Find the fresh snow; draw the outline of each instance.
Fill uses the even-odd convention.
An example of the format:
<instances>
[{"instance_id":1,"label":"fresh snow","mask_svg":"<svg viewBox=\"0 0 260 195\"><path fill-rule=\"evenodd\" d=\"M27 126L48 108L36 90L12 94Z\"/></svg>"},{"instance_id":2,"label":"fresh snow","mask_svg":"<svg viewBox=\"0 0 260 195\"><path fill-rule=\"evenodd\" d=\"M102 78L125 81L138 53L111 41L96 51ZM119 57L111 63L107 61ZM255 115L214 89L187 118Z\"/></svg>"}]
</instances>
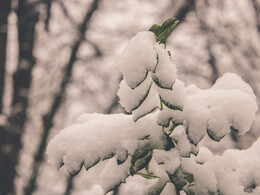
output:
<instances>
[{"instance_id":1,"label":"fresh snow","mask_svg":"<svg viewBox=\"0 0 260 195\"><path fill-rule=\"evenodd\" d=\"M165 47L164 44L156 44L155 47L156 52L157 50L158 56L158 60L159 60L155 73L152 74L152 76L154 80L160 87L168 89L171 89L176 79L176 68L174 64L172 62L168 52L166 51L164 47Z\"/></svg>"},{"instance_id":2,"label":"fresh snow","mask_svg":"<svg viewBox=\"0 0 260 195\"><path fill-rule=\"evenodd\" d=\"M117 94L120 98L120 104L124 107L126 111L130 113L133 109L134 110L139 107L141 103L145 100L151 88L152 82L152 80L150 76L147 76L149 77L137 87L134 89L131 88L127 85L125 80L123 80L120 82L119 89ZM131 99L130 97L131 95Z\"/></svg>"},{"instance_id":3,"label":"fresh snow","mask_svg":"<svg viewBox=\"0 0 260 195\"><path fill-rule=\"evenodd\" d=\"M252 89L240 78L231 73L227 73L216 81L216 85L209 89L205 90L199 90L201 89L194 90L193 86L192 94L188 96L184 106L184 120L187 121L187 129L188 136L192 143L197 144L203 137L207 131L211 138L218 141L228 133L231 127L241 135L248 132L253 121L258 108L255 99L255 97L252 93ZM233 82L229 79L233 77L235 78ZM240 82L240 85L235 84Z\"/></svg>"},{"instance_id":4,"label":"fresh snow","mask_svg":"<svg viewBox=\"0 0 260 195\"><path fill-rule=\"evenodd\" d=\"M127 84L133 89L137 87L146 77L148 72L147 73L148 70L154 72L157 63L156 56L157 58L156 53L154 49L154 45L156 44L154 34L151 32L139 32L135 37L130 40L119 59L119 68L122 73Z\"/></svg>"},{"instance_id":5,"label":"fresh snow","mask_svg":"<svg viewBox=\"0 0 260 195\"><path fill-rule=\"evenodd\" d=\"M47 149L48 162L59 169L62 165L72 174L77 174L84 165L87 170L101 161L107 162L99 177L99 182L104 192L110 191L116 186L125 181L130 174L130 170L146 167L147 169L136 170L143 174L153 174L157 179L141 193L159 193L166 194L175 187L168 183L173 183L183 194L187 193L204 194L217 194L218 190L222 194L231 195L260 194L260 138L248 150L228 150L221 156L215 155L206 147L199 148L197 145L206 134L215 141L219 141L231 130L241 135L249 131L257 110L256 98L251 87L237 75L233 73L227 73L220 77L210 89L201 89L194 85L186 86L181 80L177 79L176 68L172 61L171 57L163 44L156 43L154 34L150 32L140 32L130 40L118 61L119 69L123 75L123 79L120 84L118 94L120 103L130 115L120 114L107 115L99 114L84 114L79 117L74 124L64 129L49 142ZM146 147L146 152L142 154L142 147ZM126 184L121 190L127 189Z\"/></svg>"},{"instance_id":6,"label":"fresh snow","mask_svg":"<svg viewBox=\"0 0 260 195\"><path fill-rule=\"evenodd\" d=\"M147 97L144 101L137 109L132 112L133 116L133 120L136 121L143 116L144 116L150 113L160 106L160 101L159 97L157 93L155 84L152 84L151 88Z\"/></svg>"},{"instance_id":7,"label":"fresh snow","mask_svg":"<svg viewBox=\"0 0 260 195\"><path fill-rule=\"evenodd\" d=\"M171 90L167 89L162 89L164 88L157 87L158 92L164 104L168 107L172 109L183 110L184 105L186 97L186 93L184 83L181 81L177 79L173 86Z\"/></svg>"},{"instance_id":8,"label":"fresh snow","mask_svg":"<svg viewBox=\"0 0 260 195\"><path fill-rule=\"evenodd\" d=\"M74 124L64 129L53 139L50 142L47 149L47 153L49 157L49 162L53 165L58 168L63 162L71 173L75 172L79 170L82 163L88 167L92 165L98 160L107 158L110 155L115 154L118 150L123 149L127 146L126 142L130 142L132 147L137 148L138 142L135 141L149 134L147 130L149 124L146 124L142 122L137 123L133 122L131 116L122 114L108 115L94 114L95 117L89 119L86 115L82 116L79 120L83 123ZM87 122L83 122L81 118L85 118ZM131 147L130 151L133 150Z\"/></svg>"},{"instance_id":9,"label":"fresh snow","mask_svg":"<svg viewBox=\"0 0 260 195\"><path fill-rule=\"evenodd\" d=\"M221 194L230 195L234 194L239 195L247 195L250 191L252 195L258 195L260 192L260 149L260 137L249 149L245 150L226 150L222 156L214 155L206 148L200 148L198 155L195 159L195 161L193 159L182 158L182 168L189 173L193 173L195 180L195 186L194 186L196 194L208 194L208 192L216 192L216 183L218 186ZM199 162L199 164L194 163L196 162L194 161Z\"/></svg>"}]
</instances>

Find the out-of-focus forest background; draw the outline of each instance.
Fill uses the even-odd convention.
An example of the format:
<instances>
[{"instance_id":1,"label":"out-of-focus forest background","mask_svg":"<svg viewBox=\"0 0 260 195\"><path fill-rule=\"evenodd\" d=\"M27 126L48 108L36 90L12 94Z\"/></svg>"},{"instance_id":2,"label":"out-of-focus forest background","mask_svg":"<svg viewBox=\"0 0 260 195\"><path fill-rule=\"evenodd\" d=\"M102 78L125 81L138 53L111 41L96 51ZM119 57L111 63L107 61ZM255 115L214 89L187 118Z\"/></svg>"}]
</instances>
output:
<instances>
[{"instance_id":1,"label":"out-of-focus forest background","mask_svg":"<svg viewBox=\"0 0 260 195\"><path fill-rule=\"evenodd\" d=\"M117 57L123 49L126 42L139 31L148 30L150 26L156 23L160 24L170 17L176 17L182 21L168 39L167 46L172 52L173 60L177 64L179 78L188 84L194 83L203 88L209 88L218 77L227 72L234 72L240 75L253 89L260 105L260 0L202 0L198 1L192 0L89 0L0 0L0 195L11 194L43 194L47 195L92 194L98 189L94 182L82 176L88 172L72 177L63 171L58 171L49 165L45 157L45 151L48 141L63 128L72 123L79 114L87 112L113 113L124 112L118 103L117 91L121 76L117 68ZM219 143L204 141L215 153L220 153L227 148L234 148L243 149L249 147L260 134L260 112L258 114L250 132L243 136L239 137L234 133L226 137Z\"/></svg>"}]
</instances>

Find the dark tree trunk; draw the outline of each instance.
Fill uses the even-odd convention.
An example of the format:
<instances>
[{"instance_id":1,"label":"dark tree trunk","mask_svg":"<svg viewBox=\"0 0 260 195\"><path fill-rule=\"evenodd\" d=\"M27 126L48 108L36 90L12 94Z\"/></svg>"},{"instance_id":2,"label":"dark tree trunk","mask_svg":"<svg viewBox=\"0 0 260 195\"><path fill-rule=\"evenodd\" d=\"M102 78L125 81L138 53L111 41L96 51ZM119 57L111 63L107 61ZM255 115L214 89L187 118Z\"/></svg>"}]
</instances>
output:
<instances>
[{"instance_id":1,"label":"dark tree trunk","mask_svg":"<svg viewBox=\"0 0 260 195\"><path fill-rule=\"evenodd\" d=\"M1 147L0 156L0 171L1 195L10 194L15 194L14 186L15 170L18 160L19 152L21 148L21 135L22 135L27 116L26 117L26 113L28 106L28 98L31 80L32 69L35 63L34 56L33 57L34 39L35 26L38 19L38 13L34 11L33 6L25 0L20 0L18 6L18 26L19 56L19 60L18 67L16 71L13 76L13 98L11 112L10 116L8 118L8 124L0 129L0 149Z\"/></svg>"},{"instance_id":2,"label":"dark tree trunk","mask_svg":"<svg viewBox=\"0 0 260 195\"><path fill-rule=\"evenodd\" d=\"M3 100L3 95L4 83L5 73L6 55L7 37L7 36L8 16L10 12L11 8L11 1L9 0L1 0L0 3L0 113L2 112Z\"/></svg>"},{"instance_id":3,"label":"dark tree trunk","mask_svg":"<svg viewBox=\"0 0 260 195\"><path fill-rule=\"evenodd\" d=\"M3 99L4 91L3 93L4 88L5 70L6 58L7 36L8 16L10 12L11 8L11 2L8 0L1 0L0 3L0 114L2 113ZM5 170L11 170L11 167L9 165L10 160L12 163L13 159L9 154L9 153L12 148L12 146L8 145L9 140L7 141L9 137L8 132L6 132L4 126L0 126L0 178L0 194L6 194L11 191L12 181L12 177L14 176L7 171Z\"/></svg>"}]
</instances>

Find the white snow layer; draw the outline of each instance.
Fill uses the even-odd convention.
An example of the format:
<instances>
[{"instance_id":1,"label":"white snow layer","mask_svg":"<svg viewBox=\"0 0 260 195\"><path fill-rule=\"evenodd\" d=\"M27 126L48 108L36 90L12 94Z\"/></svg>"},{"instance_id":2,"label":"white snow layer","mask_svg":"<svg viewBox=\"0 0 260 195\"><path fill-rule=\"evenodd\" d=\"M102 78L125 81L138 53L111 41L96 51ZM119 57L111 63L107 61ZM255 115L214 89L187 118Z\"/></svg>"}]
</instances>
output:
<instances>
[{"instance_id":1,"label":"white snow layer","mask_svg":"<svg viewBox=\"0 0 260 195\"><path fill-rule=\"evenodd\" d=\"M133 155L139 145L138 139L139 140L150 134L151 146L160 147L159 141L162 134L160 127L156 123L156 119L157 115L155 114L150 115L137 122L133 122L131 115L117 114L112 115L92 114L84 114L76 121L79 122L64 129L49 142L47 149L48 162L58 168L64 164L70 173L74 174L78 172L84 164L86 170L100 161L115 155L118 161L126 161L128 154ZM129 174L129 163L127 160L123 167L124 169L124 175ZM112 181L110 183L122 181L121 177L119 181ZM104 184L103 189L109 188Z\"/></svg>"},{"instance_id":2,"label":"white snow layer","mask_svg":"<svg viewBox=\"0 0 260 195\"><path fill-rule=\"evenodd\" d=\"M168 107L172 109L183 110L184 104L186 97L186 93L185 89L184 84L183 82L177 79L176 78L176 82L173 85L171 90L165 89L158 87L157 86L157 90L164 104Z\"/></svg>"},{"instance_id":3,"label":"white snow layer","mask_svg":"<svg viewBox=\"0 0 260 195\"><path fill-rule=\"evenodd\" d=\"M67 166L69 171L72 172L77 171L83 162L86 167L90 166L98 160L108 158L112 151L115 154L121 150L124 149L132 153L138 146L138 140L146 136L151 134L150 130L154 129L155 122L150 117L145 120L135 123L130 115L118 114L111 115L93 114L85 114L77 121L81 121L81 123L71 125L63 130L51 140L47 148L48 161L57 168L63 163ZM84 118L86 122L83 121Z\"/></svg>"},{"instance_id":4,"label":"white snow layer","mask_svg":"<svg viewBox=\"0 0 260 195\"><path fill-rule=\"evenodd\" d=\"M152 82L152 80L150 76L148 76L147 79L134 89L131 88L127 85L125 80L123 79L120 84L119 87L117 94L120 98L120 104L124 107L126 111L130 113L133 109L134 110L139 107L142 102L143 104L143 102L147 96L151 88Z\"/></svg>"},{"instance_id":5,"label":"white snow layer","mask_svg":"<svg viewBox=\"0 0 260 195\"><path fill-rule=\"evenodd\" d=\"M169 94L163 93L162 98L168 102L174 102L173 104L178 107L183 108L183 112L171 109L171 106L165 107L158 116L158 124L168 127L170 119L175 123L186 124L188 137L191 142L196 145L204 136L207 133L213 140L218 141L224 137L231 129L236 131L240 135L246 133L250 128L255 116L255 114L258 109L255 96L250 86L243 81L240 77L232 73L227 73L217 80L215 85L213 85L211 89L202 90L193 85L188 86L185 88L186 92L183 92L183 84L177 80L173 86L172 94L167 92ZM172 96L177 96L174 101ZM157 91L165 90L166 89L161 89ZM177 90L173 89L177 88Z\"/></svg>"},{"instance_id":6,"label":"white snow layer","mask_svg":"<svg viewBox=\"0 0 260 195\"><path fill-rule=\"evenodd\" d=\"M134 37L129 41L119 59L119 68L122 73L127 84L133 89L135 88L146 78L148 71L153 71L154 73L157 62L156 56L157 57L156 53L154 49L154 45L156 44L154 33L147 31L144 32L140 32Z\"/></svg>"},{"instance_id":7,"label":"white snow layer","mask_svg":"<svg viewBox=\"0 0 260 195\"><path fill-rule=\"evenodd\" d=\"M154 151L153 149L153 154L154 158L157 162L159 164L164 164L168 173L173 174L180 166L181 162L180 160L178 151L176 149L172 149L169 151L155 149Z\"/></svg>"},{"instance_id":8,"label":"white snow layer","mask_svg":"<svg viewBox=\"0 0 260 195\"><path fill-rule=\"evenodd\" d=\"M159 97L157 93L155 84L153 83L150 90L148 95L147 97L144 101L137 109L132 112L134 122L135 121L136 121L143 116L144 116L150 113L160 106L160 101Z\"/></svg>"},{"instance_id":9,"label":"white snow layer","mask_svg":"<svg viewBox=\"0 0 260 195\"><path fill-rule=\"evenodd\" d=\"M144 81L147 76L148 71L152 72L152 76L153 78L159 86L170 89L175 81L176 77L176 67L171 61L169 54L165 49L165 44L158 44L153 33L149 31L143 31L145 32L140 32L134 37L129 41L121 55L118 62L119 64L119 68L122 73L127 84L133 89L137 87L140 83Z\"/></svg>"},{"instance_id":10,"label":"white snow layer","mask_svg":"<svg viewBox=\"0 0 260 195\"><path fill-rule=\"evenodd\" d=\"M119 68L124 77L120 84L118 95L120 99L120 104L124 107L127 112L132 113L135 121L141 117L149 113L155 109L160 102L159 97L160 97L166 105L172 108L180 109L183 105L182 100L181 100L185 92L184 85L180 80L173 88L176 78L176 67L171 61L169 54L165 49L163 44L156 43L153 33L148 31L139 33L128 43L119 60ZM153 84L153 80L157 85Z\"/></svg>"},{"instance_id":11,"label":"white snow layer","mask_svg":"<svg viewBox=\"0 0 260 195\"><path fill-rule=\"evenodd\" d=\"M247 132L250 128L255 116L255 114L258 108L252 90L241 78L236 75L231 73L227 73L222 77L218 79L213 87L207 90L197 90L197 94L193 89L193 93L187 97L184 107L184 118L187 122L187 131L189 139L192 143L197 144L203 137L207 131L210 137L216 141L218 141L226 135L224 134L229 133L230 127L236 131L241 135ZM230 79L234 77L234 80Z\"/></svg>"},{"instance_id":12,"label":"white snow layer","mask_svg":"<svg viewBox=\"0 0 260 195\"><path fill-rule=\"evenodd\" d=\"M189 141L186 134L185 129L182 125L179 125L179 126L175 128L173 132L172 132L170 136L174 141L177 145L176 147L180 155L180 156L185 157L189 157L192 149L191 143Z\"/></svg>"},{"instance_id":13,"label":"white snow layer","mask_svg":"<svg viewBox=\"0 0 260 195\"><path fill-rule=\"evenodd\" d=\"M153 79L158 85L159 86L163 88L170 89L172 88L172 86L176 79L176 67L172 62L168 52L165 49L165 48L164 44L156 44L155 47L155 49L158 55L158 65L157 65L155 73L152 74Z\"/></svg>"},{"instance_id":14,"label":"white snow layer","mask_svg":"<svg viewBox=\"0 0 260 195\"><path fill-rule=\"evenodd\" d=\"M253 195L258 195L260 192L260 137L249 149L245 150L227 150L222 156L214 155L206 148L200 148L199 155L194 159L199 162L203 164L198 164L191 158L182 158L182 169L187 172L193 174L195 186L189 187L194 190L195 194L208 194L213 193L217 194L217 187L218 185L219 192L224 195L248 195L249 193Z\"/></svg>"}]
</instances>

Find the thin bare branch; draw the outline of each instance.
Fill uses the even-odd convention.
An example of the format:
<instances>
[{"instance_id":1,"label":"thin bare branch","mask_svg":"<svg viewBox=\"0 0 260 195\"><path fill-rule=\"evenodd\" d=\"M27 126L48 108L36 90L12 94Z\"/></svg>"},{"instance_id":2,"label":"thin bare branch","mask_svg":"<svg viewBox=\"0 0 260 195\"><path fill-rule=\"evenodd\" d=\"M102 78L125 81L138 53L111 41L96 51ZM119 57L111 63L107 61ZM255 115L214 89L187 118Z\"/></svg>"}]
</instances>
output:
<instances>
[{"instance_id":1,"label":"thin bare branch","mask_svg":"<svg viewBox=\"0 0 260 195\"><path fill-rule=\"evenodd\" d=\"M76 22L73 18L69 13L64 3L62 2L64 1L58 1L58 3L59 3L64 15L71 23L71 24L76 25Z\"/></svg>"},{"instance_id":2,"label":"thin bare branch","mask_svg":"<svg viewBox=\"0 0 260 195\"><path fill-rule=\"evenodd\" d=\"M190 11L194 10L194 4L195 4L194 0L187 0L183 3L182 7L179 8L177 12L174 16L175 17L181 21L181 22L184 21L187 15Z\"/></svg>"},{"instance_id":3,"label":"thin bare branch","mask_svg":"<svg viewBox=\"0 0 260 195\"><path fill-rule=\"evenodd\" d=\"M46 5L46 14L45 25L45 29L48 33L49 31L49 24L51 16L51 11L52 3L50 0Z\"/></svg>"}]
</instances>

